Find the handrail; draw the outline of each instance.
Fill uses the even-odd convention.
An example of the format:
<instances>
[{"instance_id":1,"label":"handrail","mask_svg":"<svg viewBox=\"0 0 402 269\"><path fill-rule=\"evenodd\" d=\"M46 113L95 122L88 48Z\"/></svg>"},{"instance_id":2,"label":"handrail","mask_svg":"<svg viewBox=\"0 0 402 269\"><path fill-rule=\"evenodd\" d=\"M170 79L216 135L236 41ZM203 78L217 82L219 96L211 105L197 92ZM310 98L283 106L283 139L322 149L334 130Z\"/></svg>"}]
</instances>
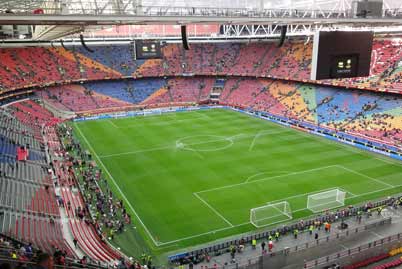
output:
<instances>
[{"instance_id":1,"label":"handrail","mask_svg":"<svg viewBox=\"0 0 402 269\"><path fill-rule=\"evenodd\" d=\"M402 239L402 233L398 233L390 236L384 237L384 238L369 242L370 243L363 244L357 247L341 251L327 256L321 257L317 259L305 262L304 264L304 268L312 268L329 263L337 261L342 258L348 257L366 251L375 247L378 247L392 242L399 241Z\"/></svg>"}]
</instances>

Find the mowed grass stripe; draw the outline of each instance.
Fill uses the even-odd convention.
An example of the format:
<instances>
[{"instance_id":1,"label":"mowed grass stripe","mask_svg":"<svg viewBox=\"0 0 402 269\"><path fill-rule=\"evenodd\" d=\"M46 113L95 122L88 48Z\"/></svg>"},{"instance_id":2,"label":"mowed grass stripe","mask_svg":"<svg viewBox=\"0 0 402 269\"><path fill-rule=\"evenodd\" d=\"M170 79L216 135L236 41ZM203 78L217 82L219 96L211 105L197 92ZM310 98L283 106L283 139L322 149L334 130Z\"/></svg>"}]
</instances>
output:
<instances>
[{"instance_id":1,"label":"mowed grass stripe","mask_svg":"<svg viewBox=\"0 0 402 269\"><path fill-rule=\"evenodd\" d=\"M396 185L402 176L402 170L400 164L390 164L387 159L321 138L232 111L216 110L172 113L155 116L81 122L77 124L91 143L94 150L102 159L105 166L110 172L147 227L159 242L167 242L176 241L174 248L178 248L252 230L253 225L244 225L245 217L250 208L263 203L305 193L315 192L320 189L339 187L344 188L352 193L361 194L383 189L386 185L381 183ZM307 176L291 176L284 180L276 180L275 184L234 190L201 197L231 223L242 226L230 228L227 223L192 194L204 190L242 183L248 178L259 173L272 173L272 176L335 165L340 165L357 172L355 173L340 168ZM197 144L197 137L203 139L189 151L176 147L176 141L189 136L192 143ZM357 202L402 190L396 187L395 190L380 191L364 197L351 198L347 201ZM305 202L303 197L299 201L293 200L295 210L300 209L295 217L305 217L312 213L304 210ZM221 150L216 150L227 137L233 137L233 145ZM221 141L205 143L209 135L222 137ZM260 135L254 142L254 146L249 150L251 144L258 132L267 132L272 134ZM136 153L106 157L107 155L138 151ZM376 179L380 182L371 180L357 173Z\"/></svg>"}]
</instances>

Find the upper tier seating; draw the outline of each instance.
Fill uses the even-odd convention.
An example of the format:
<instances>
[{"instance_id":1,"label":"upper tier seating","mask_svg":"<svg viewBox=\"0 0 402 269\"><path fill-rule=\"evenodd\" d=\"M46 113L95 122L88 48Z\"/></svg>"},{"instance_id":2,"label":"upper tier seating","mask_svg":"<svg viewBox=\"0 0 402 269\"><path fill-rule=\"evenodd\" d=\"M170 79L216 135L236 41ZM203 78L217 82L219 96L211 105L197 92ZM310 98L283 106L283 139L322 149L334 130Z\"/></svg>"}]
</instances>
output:
<instances>
[{"instance_id":1,"label":"upper tier seating","mask_svg":"<svg viewBox=\"0 0 402 269\"><path fill-rule=\"evenodd\" d=\"M145 61L141 60L135 61L134 58L134 54L132 45L108 45L104 46L91 46L91 49L95 52L90 52L84 48L80 46L76 48L76 51L106 66L119 72L124 76L129 76L135 71L137 67L141 65ZM131 56L126 52L132 52Z\"/></svg>"},{"instance_id":2,"label":"upper tier seating","mask_svg":"<svg viewBox=\"0 0 402 269\"><path fill-rule=\"evenodd\" d=\"M2 59L0 63L0 89L15 89L35 85L44 85L50 83L73 80L86 79L92 80L95 79L103 79L107 77L113 78L122 77L120 73L104 66L96 62L91 59L62 49L42 48L18 48L12 49L10 48L0 49L0 58Z\"/></svg>"},{"instance_id":3,"label":"upper tier seating","mask_svg":"<svg viewBox=\"0 0 402 269\"><path fill-rule=\"evenodd\" d=\"M162 59L133 60L133 49L131 45L101 46L93 46L94 53L89 52L80 46L68 49L60 48L10 48L0 49L0 90L14 89L36 85L42 85L81 80L98 80L118 78L126 76L151 77L178 76L182 74L231 76L232 75L266 77L271 77L301 81L309 80L310 74L312 43L306 45L299 41L288 41L282 48L277 48L275 44L270 42L240 43L200 43L192 44L191 50L185 52L179 44L168 44L162 46ZM397 38L376 38L373 43L372 63L370 77L361 78L319 81L319 83L360 88L390 90L402 92L402 69L399 64L402 58L401 41Z\"/></svg>"}]
</instances>

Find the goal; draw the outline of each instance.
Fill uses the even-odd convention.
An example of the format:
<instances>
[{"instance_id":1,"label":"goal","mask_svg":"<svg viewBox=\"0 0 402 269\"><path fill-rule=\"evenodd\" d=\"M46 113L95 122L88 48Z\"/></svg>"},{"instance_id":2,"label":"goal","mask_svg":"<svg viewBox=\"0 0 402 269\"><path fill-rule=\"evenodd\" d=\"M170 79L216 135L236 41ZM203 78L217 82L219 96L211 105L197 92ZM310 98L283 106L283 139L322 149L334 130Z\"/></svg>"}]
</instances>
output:
<instances>
[{"instance_id":1,"label":"goal","mask_svg":"<svg viewBox=\"0 0 402 269\"><path fill-rule=\"evenodd\" d=\"M324 211L328 209L336 208L337 207L344 206L345 196L346 198L346 192L342 191L338 189L333 189L335 190L331 190L318 193L314 194L308 196L307 204L307 208L313 212L315 213Z\"/></svg>"},{"instance_id":2,"label":"goal","mask_svg":"<svg viewBox=\"0 0 402 269\"><path fill-rule=\"evenodd\" d=\"M162 110L160 109L154 109L152 110L147 110L143 111L143 115L146 116L160 115L162 114Z\"/></svg>"},{"instance_id":3,"label":"goal","mask_svg":"<svg viewBox=\"0 0 402 269\"><path fill-rule=\"evenodd\" d=\"M258 228L274 224L292 219L292 215L290 206L288 202L284 201L282 202L274 203L259 207L250 209L250 220L251 224Z\"/></svg>"}]
</instances>

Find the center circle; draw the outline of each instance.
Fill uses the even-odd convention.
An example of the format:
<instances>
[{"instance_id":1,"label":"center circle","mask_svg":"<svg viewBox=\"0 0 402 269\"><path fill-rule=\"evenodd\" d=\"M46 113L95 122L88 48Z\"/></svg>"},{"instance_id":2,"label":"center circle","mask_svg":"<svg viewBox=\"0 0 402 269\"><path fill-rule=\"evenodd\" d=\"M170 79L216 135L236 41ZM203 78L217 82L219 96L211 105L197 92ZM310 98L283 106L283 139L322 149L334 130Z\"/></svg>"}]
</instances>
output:
<instances>
[{"instance_id":1,"label":"center circle","mask_svg":"<svg viewBox=\"0 0 402 269\"><path fill-rule=\"evenodd\" d=\"M223 136L213 135L196 135L194 136L190 136L178 139L176 142L176 148L185 150L205 152L223 150L232 146L234 142L232 138Z\"/></svg>"}]
</instances>

